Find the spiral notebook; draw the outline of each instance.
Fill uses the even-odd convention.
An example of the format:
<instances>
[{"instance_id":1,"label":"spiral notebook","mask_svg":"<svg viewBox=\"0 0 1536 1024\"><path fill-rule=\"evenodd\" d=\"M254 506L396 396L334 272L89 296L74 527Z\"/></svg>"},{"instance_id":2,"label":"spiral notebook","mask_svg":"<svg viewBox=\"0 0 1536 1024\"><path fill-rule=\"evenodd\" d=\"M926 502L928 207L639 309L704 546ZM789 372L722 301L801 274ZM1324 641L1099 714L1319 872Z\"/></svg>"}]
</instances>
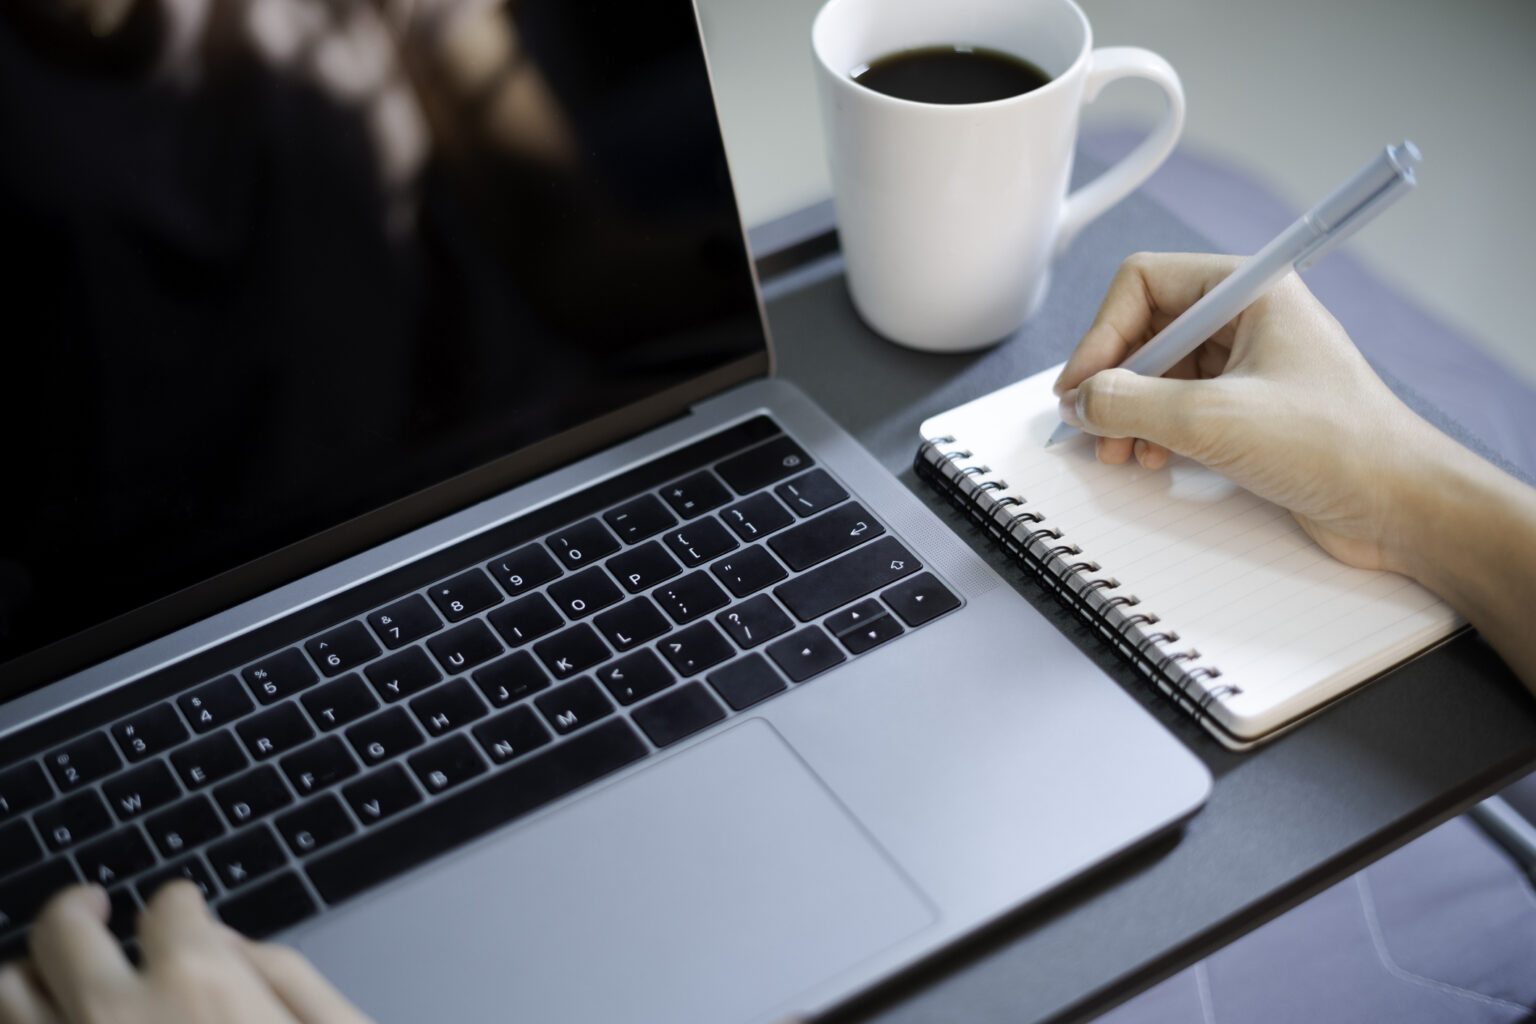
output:
<instances>
[{"instance_id":1,"label":"spiral notebook","mask_svg":"<svg viewBox=\"0 0 1536 1024\"><path fill-rule=\"evenodd\" d=\"M1058 366L925 421L915 466L919 476L935 486L1125 657L1203 723L1227 746L1241 750L1270 738L1385 670L1453 635L1465 625L1453 610L1415 582L1397 574L1351 568L1331 558L1304 533L1290 514L1187 459L1175 458L1166 469L1152 473L1133 463L1108 467L1095 461L1092 438L1080 437L1046 450L1044 442L1058 422L1052 386Z\"/></svg>"}]
</instances>

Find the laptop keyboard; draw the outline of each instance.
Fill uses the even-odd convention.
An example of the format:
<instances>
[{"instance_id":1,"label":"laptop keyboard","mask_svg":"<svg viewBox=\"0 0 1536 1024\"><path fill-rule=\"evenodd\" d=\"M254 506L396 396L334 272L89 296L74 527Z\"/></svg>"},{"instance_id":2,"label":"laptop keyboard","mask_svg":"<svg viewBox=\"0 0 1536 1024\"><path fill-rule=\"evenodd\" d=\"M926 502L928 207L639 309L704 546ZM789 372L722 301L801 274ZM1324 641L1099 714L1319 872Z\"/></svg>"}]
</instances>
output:
<instances>
[{"instance_id":1,"label":"laptop keyboard","mask_svg":"<svg viewBox=\"0 0 1536 1024\"><path fill-rule=\"evenodd\" d=\"M23 952L27 927L54 890L80 879L102 883L112 896L112 929L127 941L137 909L161 883L178 876L196 882L228 923L257 937L287 927L894 639L960 606L960 602L871 511L766 417L758 417L468 540L29 728L0 747L0 961Z\"/></svg>"}]
</instances>

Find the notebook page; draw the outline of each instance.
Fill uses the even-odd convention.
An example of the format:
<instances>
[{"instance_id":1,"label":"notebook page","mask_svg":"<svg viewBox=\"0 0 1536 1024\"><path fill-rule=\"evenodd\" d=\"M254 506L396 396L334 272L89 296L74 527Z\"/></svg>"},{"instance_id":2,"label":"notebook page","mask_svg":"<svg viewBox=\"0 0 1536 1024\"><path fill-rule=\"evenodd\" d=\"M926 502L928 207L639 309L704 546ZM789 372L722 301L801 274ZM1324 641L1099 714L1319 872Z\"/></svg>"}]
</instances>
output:
<instances>
[{"instance_id":1,"label":"notebook page","mask_svg":"<svg viewBox=\"0 0 1536 1024\"><path fill-rule=\"evenodd\" d=\"M922 425L923 437L951 436L1009 485L999 493L1016 495L1084 553L1073 560L1098 562L1102 570L1089 577L1119 579L1117 593L1140 597L1138 609L1160 616L1156 629L1177 631L1179 638L1168 650L1198 650L1201 656L1187 663L1220 668L1220 683L1241 691L1218 698L1209 710L1222 725L1240 738L1256 739L1455 631L1462 623L1450 608L1405 576L1351 568L1331 558L1305 534L1291 515L1186 459L1176 458L1163 470L1150 472L1133 463L1107 467L1095 461L1092 438L1082 437L1046 450L1043 443L1059 422L1051 387L1059 366L939 415Z\"/></svg>"}]
</instances>

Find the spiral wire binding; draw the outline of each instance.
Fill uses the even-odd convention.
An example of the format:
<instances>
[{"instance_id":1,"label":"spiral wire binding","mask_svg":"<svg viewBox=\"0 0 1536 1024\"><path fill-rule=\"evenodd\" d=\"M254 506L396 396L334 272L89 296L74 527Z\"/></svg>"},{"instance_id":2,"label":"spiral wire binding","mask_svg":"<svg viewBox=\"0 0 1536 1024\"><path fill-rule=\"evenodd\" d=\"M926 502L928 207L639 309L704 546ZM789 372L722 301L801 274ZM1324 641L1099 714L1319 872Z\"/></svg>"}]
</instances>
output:
<instances>
[{"instance_id":1,"label":"spiral wire binding","mask_svg":"<svg viewBox=\"0 0 1536 1024\"><path fill-rule=\"evenodd\" d=\"M1160 617L1148 612L1127 613L1127 609L1140 604L1140 598L1131 594L1111 594L1122 585L1115 578L1087 579L1087 574L1102 571L1097 561L1071 560L1083 552L1054 527L1041 525L1048 517L1027 507L1027 498L1002 493L1008 486L984 464L966 464L974 456L971 450L957 447L954 437L944 436L924 440L914 461L914 472L942 494L1040 583L1058 602L1090 626L1124 659L1153 681L1181 707L1198 719L1208 719L1212 703L1243 691L1230 684L1209 685L1222 674L1215 666L1196 664L1201 655L1195 650L1171 651L1166 648L1180 639L1176 631L1152 629ZM1201 683L1198 697L1191 689Z\"/></svg>"}]
</instances>

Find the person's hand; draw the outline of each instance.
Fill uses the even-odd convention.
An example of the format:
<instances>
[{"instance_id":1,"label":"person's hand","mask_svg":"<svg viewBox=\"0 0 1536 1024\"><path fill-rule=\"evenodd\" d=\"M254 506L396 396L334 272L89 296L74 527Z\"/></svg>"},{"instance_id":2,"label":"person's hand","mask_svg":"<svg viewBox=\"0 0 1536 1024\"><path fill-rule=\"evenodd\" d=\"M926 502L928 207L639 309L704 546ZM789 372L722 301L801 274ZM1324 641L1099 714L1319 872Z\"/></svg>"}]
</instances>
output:
<instances>
[{"instance_id":1,"label":"person's hand","mask_svg":"<svg viewBox=\"0 0 1536 1024\"><path fill-rule=\"evenodd\" d=\"M1139 254L1126 260L1113 280L1097 316L1055 383L1064 419L1097 436L1097 456L1102 462L1119 465L1134 456L1147 469L1162 468L1172 451L1201 462L1258 495L1291 510L1304 529L1332 555L1359 567L1403 570L1408 529L1403 517L1420 513L1411 499L1420 458L1450 443L1397 399L1373 372L1339 324L1293 273L1160 379L1114 368L1232 271L1239 259L1217 255Z\"/></svg>"},{"instance_id":2,"label":"person's hand","mask_svg":"<svg viewBox=\"0 0 1536 1024\"><path fill-rule=\"evenodd\" d=\"M109 911L106 893L96 886L75 886L54 896L32 929L30 961L0 965L0 1024L369 1024L367 1020L298 953L286 947L249 941L212 917L195 885L178 880L160 888L140 915L138 932L143 967L135 969L105 926Z\"/></svg>"}]
</instances>

